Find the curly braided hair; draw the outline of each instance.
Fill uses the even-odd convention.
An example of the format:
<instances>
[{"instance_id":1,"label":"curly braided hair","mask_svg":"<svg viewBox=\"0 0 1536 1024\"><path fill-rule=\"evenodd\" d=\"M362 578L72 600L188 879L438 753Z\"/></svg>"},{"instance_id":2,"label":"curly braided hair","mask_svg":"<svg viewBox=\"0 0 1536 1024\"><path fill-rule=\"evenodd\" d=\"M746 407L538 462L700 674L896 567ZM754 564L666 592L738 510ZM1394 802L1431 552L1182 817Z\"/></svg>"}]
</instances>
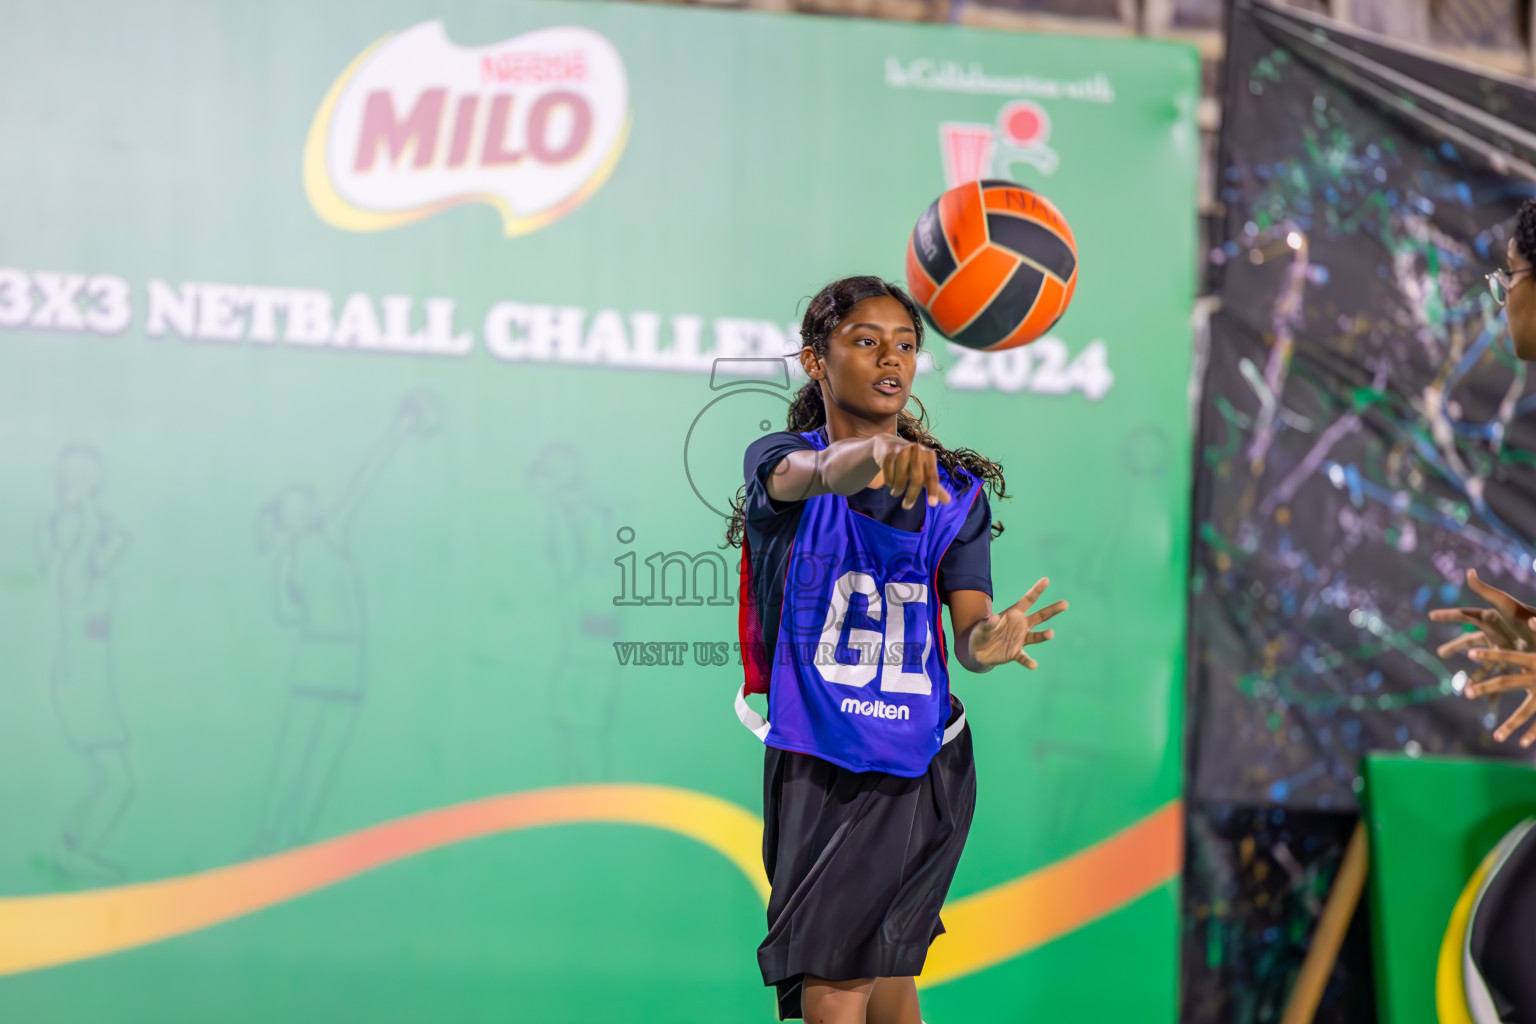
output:
<instances>
[{"instance_id":1,"label":"curly braided hair","mask_svg":"<svg viewBox=\"0 0 1536 1024\"><path fill-rule=\"evenodd\" d=\"M830 336L854 306L866 299L885 296L898 300L910 315L920 351L924 334L924 323L915 301L898 286L873 276L858 276L839 279L824 287L809 303L800 330L803 348L811 348L818 356L825 357ZM911 399L919 406L916 417L904 410L897 417L897 435L934 450L938 463L952 473L960 470L983 483L996 499L1008 498L1002 466L969 448L947 449L928 431L926 410L915 396ZM786 430L799 433L811 431L826 424L826 410L820 380L809 380L794 397L787 415ZM734 499L725 538L727 546L740 547L744 536L746 486L741 487ZM990 527L994 537L1003 533L1003 523L995 520Z\"/></svg>"},{"instance_id":2,"label":"curly braided hair","mask_svg":"<svg viewBox=\"0 0 1536 1024\"><path fill-rule=\"evenodd\" d=\"M1536 199L1527 199L1520 207L1516 218L1514 238L1517 250L1532 264L1536 266Z\"/></svg>"}]
</instances>

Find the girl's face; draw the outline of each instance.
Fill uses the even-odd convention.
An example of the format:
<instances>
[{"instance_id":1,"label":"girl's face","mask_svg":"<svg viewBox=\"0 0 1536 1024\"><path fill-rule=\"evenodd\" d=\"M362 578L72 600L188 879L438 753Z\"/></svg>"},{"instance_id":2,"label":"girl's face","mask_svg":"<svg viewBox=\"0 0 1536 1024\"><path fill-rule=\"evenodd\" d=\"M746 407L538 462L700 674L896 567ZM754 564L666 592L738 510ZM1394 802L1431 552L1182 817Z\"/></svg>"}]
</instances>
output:
<instances>
[{"instance_id":1,"label":"girl's face","mask_svg":"<svg viewBox=\"0 0 1536 1024\"><path fill-rule=\"evenodd\" d=\"M916 370L917 335L907 309L893 297L881 295L856 303L829 337L825 358L818 358L810 348L802 349L802 364L810 376L824 380L828 399L848 413L870 420L893 419L907 404Z\"/></svg>"}]
</instances>

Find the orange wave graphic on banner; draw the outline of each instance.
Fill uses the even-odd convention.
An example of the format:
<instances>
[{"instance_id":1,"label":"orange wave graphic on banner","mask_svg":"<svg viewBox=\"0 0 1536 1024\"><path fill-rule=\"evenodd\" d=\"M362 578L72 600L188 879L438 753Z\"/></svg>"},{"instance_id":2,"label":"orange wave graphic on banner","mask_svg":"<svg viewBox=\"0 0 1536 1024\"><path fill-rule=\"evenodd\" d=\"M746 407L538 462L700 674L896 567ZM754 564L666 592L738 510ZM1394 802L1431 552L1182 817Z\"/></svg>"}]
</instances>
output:
<instances>
[{"instance_id":1,"label":"orange wave graphic on banner","mask_svg":"<svg viewBox=\"0 0 1536 1024\"><path fill-rule=\"evenodd\" d=\"M942 914L947 931L932 943L919 986L942 984L1013 958L1105 916L1174 880L1182 867L1183 822L1181 801L1175 801L1106 839L1019 878L945 904Z\"/></svg>"},{"instance_id":2,"label":"orange wave graphic on banner","mask_svg":"<svg viewBox=\"0 0 1536 1024\"><path fill-rule=\"evenodd\" d=\"M761 820L739 805L691 790L644 784L602 784L564 787L493 797L417 814L272 856L176 878L76 893L0 898L0 976L36 970L128 950L229 921L299 897L413 855L492 834L542 826L583 823L640 825L671 831L709 846L735 864L766 903L769 886L761 865ZM1006 960L1107 914L1173 879L1180 868L1181 806L1176 801L1106 840L1021 878L945 905L947 933L933 946L921 984L940 984Z\"/></svg>"}]
</instances>

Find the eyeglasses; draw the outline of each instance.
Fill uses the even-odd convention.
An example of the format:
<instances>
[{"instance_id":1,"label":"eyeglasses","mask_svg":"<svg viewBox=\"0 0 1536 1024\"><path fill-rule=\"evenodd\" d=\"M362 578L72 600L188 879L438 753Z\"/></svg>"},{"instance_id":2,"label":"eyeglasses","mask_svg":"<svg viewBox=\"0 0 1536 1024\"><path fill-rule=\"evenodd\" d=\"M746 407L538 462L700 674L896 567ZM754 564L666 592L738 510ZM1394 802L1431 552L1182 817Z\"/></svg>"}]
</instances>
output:
<instances>
[{"instance_id":1,"label":"eyeglasses","mask_svg":"<svg viewBox=\"0 0 1536 1024\"><path fill-rule=\"evenodd\" d=\"M1501 307L1505 305L1516 280L1522 275L1531 273L1533 268L1528 267L1512 272L1501 269L1487 275L1486 279L1491 293L1497 304Z\"/></svg>"}]
</instances>

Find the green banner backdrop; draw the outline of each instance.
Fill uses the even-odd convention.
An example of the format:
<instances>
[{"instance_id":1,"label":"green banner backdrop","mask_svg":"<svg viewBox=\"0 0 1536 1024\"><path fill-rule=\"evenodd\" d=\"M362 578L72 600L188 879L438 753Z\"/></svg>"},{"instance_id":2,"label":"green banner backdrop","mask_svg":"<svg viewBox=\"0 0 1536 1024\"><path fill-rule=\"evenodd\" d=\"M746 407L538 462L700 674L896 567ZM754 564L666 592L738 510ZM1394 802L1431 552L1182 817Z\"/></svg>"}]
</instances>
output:
<instances>
[{"instance_id":1,"label":"green banner backdrop","mask_svg":"<svg viewBox=\"0 0 1536 1024\"><path fill-rule=\"evenodd\" d=\"M763 933L759 744L734 721L736 578L721 520L749 440L783 424L794 321L819 285L848 272L900 277L907 231L947 183L1003 175L1047 192L1075 227L1083 269L1074 307L1049 337L1024 350L982 357L934 339L917 388L943 441L1002 460L1015 498L993 506L1008 530L993 546L997 601L1012 602L1041 574L1073 604L1035 674L1014 668L953 680L971 710L981 787L976 822L923 983L929 1020L1173 1020L1186 542L1198 60L1189 49L1152 43L586 3L19 2L0 10L0 976L0 1019L12 1021L766 1020L773 1014L753 957Z\"/></svg>"}]
</instances>

